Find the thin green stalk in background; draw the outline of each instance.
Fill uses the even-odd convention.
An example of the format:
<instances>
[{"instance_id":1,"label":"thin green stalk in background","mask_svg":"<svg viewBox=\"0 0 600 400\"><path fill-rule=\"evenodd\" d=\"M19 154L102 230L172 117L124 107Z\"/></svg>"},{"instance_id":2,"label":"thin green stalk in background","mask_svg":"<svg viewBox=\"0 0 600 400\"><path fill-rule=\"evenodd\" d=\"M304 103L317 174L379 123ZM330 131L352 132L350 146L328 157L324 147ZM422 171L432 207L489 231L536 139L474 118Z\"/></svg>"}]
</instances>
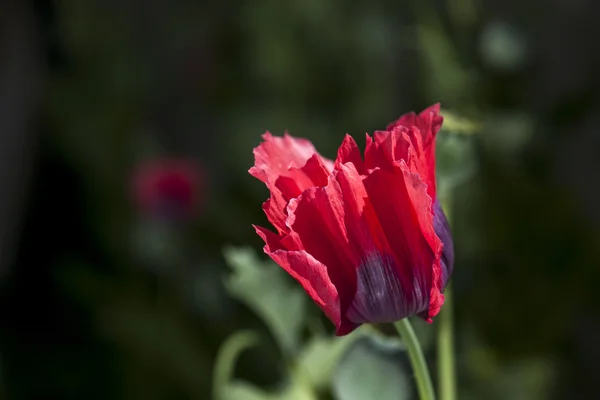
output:
<instances>
[{"instance_id":1,"label":"thin green stalk in background","mask_svg":"<svg viewBox=\"0 0 600 400\"><path fill-rule=\"evenodd\" d=\"M445 301L439 316L439 325L437 339L438 365L438 387L440 395L440 400L456 400L457 394L456 373L454 356L455 352L454 347L454 334L453 311L453 306L451 285L448 285L444 291ZM450 205L450 192L441 197L446 199L441 203L448 221L451 224Z\"/></svg>"},{"instance_id":2,"label":"thin green stalk in background","mask_svg":"<svg viewBox=\"0 0 600 400\"><path fill-rule=\"evenodd\" d=\"M451 288L449 285L445 291L445 302L439 316L439 328L437 340L438 362L438 373L440 400L456 400L456 377L454 357L454 346L452 298Z\"/></svg>"},{"instance_id":3,"label":"thin green stalk in background","mask_svg":"<svg viewBox=\"0 0 600 400\"><path fill-rule=\"evenodd\" d=\"M408 353L415 376L420 400L435 400L435 394L426 361L422 349L408 318L405 318L394 323L396 329L407 348Z\"/></svg>"}]
</instances>

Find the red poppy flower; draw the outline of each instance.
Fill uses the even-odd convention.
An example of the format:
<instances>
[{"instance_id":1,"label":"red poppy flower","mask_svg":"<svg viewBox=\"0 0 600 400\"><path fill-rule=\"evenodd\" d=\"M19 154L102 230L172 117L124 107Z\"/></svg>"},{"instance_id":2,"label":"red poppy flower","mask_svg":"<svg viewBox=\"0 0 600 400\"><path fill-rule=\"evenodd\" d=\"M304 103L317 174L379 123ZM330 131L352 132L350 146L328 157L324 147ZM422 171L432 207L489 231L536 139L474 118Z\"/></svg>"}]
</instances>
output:
<instances>
[{"instance_id":1,"label":"red poppy flower","mask_svg":"<svg viewBox=\"0 0 600 400\"><path fill-rule=\"evenodd\" d=\"M367 136L364 158L353 138L347 135L339 149L335 163L321 156L309 141L288 136L276 137L267 132L263 136L264 141L254 150L255 164L248 172L268 185L271 195L262 207L277 233L255 225L256 232L266 243L263 251L298 281L336 326L337 335L347 334L363 323L392 322L413 315L419 315L428 321L439 312L444 300L442 293L451 273L454 257L452 240L448 224L436 196L435 173L435 137L442 124L439 105L435 105L418 114L406 114L383 130Z\"/></svg>"},{"instance_id":2,"label":"red poppy flower","mask_svg":"<svg viewBox=\"0 0 600 400\"><path fill-rule=\"evenodd\" d=\"M201 181L200 170L195 164L189 161L180 159L158 159L144 162L136 166L132 180L132 191L133 199L139 210L148 215L171 220L181 220L191 217L198 206Z\"/></svg>"}]
</instances>

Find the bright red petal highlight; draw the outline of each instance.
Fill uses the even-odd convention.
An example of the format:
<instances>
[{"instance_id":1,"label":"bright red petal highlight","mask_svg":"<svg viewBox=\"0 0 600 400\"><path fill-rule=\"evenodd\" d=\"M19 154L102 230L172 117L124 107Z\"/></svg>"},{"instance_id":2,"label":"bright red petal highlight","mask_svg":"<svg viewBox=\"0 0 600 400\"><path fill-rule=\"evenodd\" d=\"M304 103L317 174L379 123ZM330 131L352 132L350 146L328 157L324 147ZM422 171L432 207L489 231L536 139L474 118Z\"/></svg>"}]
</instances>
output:
<instances>
[{"instance_id":1,"label":"bright red petal highlight","mask_svg":"<svg viewBox=\"0 0 600 400\"><path fill-rule=\"evenodd\" d=\"M262 137L264 141L254 149L255 165L249 171L250 174L267 184L276 181L279 176L286 175L290 168L300 168L305 165L306 161L315 154L318 154L311 142L305 139L295 138L286 133L283 137L272 136L270 132L266 132ZM330 171L332 168L332 162L324 158L321 158Z\"/></svg>"}]
</instances>

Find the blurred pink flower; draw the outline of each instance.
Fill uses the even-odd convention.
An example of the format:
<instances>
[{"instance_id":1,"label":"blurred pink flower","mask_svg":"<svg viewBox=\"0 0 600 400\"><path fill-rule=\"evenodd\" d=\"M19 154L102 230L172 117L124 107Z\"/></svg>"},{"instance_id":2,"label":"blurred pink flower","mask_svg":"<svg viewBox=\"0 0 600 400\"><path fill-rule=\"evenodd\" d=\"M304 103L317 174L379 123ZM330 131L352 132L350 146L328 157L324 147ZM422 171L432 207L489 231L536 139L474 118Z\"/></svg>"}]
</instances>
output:
<instances>
[{"instance_id":1,"label":"blurred pink flower","mask_svg":"<svg viewBox=\"0 0 600 400\"><path fill-rule=\"evenodd\" d=\"M156 218L163 218L177 221L190 219L196 215L201 202L201 194L204 181L202 171L196 163L189 160L174 158L154 159L142 162L136 166L133 172L131 184L132 197L136 208L143 214Z\"/></svg>"}]
</instances>

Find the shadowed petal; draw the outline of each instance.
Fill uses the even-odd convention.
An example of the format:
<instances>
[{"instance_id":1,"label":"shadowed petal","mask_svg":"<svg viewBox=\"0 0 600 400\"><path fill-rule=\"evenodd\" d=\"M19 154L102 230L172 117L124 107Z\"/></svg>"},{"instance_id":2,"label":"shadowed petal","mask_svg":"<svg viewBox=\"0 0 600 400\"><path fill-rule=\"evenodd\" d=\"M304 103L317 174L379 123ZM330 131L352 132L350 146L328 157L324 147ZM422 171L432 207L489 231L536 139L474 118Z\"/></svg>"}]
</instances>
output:
<instances>
[{"instance_id":1,"label":"shadowed petal","mask_svg":"<svg viewBox=\"0 0 600 400\"><path fill-rule=\"evenodd\" d=\"M338 291L341 313L343 317L350 303L356 287L356 280L355 269L360 259L360 254L349 244L346 230L343 222L344 218L344 211L337 183L332 182L324 188L313 188L306 190L299 198L291 200L288 209L288 219L287 224L293 234L297 235L303 249L326 267L328 276Z\"/></svg>"},{"instance_id":2,"label":"shadowed petal","mask_svg":"<svg viewBox=\"0 0 600 400\"><path fill-rule=\"evenodd\" d=\"M438 200L436 199L434 203L433 211L434 213L434 228L435 232L442 242L443 244L443 249L441 259L441 276L442 280L441 287L445 288L453 271L454 261L454 255L453 240L449 224Z\"/></svg>"}]
</instances>

